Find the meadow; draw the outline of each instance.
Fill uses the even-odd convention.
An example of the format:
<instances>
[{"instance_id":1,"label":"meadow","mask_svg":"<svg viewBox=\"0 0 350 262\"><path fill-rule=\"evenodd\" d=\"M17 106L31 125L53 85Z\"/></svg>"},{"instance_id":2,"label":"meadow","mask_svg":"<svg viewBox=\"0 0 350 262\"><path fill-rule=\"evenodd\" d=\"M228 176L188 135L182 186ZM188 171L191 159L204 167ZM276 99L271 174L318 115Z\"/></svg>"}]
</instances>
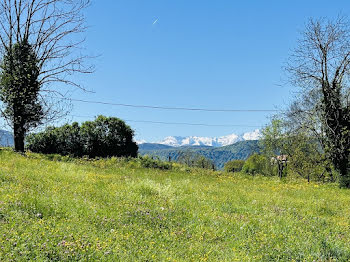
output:
<instances>
[{"instance_id":1,"label":"meadow","mask_svg":"<svg viewBox=\"0 0 350 262\"><path fill-rule=\"evenodd\" d=\"M336 184L322 184L308 183L304 180L291 178L280 180L275 177L252 176L189 168L177 166L169 171L142 167L137 161L129 161L115 158L95 161L81 160L67 161L34 154L20 155L3 148L0 152L0 261L203 261L350 261L350 191L338 188Z\"/></svg>"}]
</instances>

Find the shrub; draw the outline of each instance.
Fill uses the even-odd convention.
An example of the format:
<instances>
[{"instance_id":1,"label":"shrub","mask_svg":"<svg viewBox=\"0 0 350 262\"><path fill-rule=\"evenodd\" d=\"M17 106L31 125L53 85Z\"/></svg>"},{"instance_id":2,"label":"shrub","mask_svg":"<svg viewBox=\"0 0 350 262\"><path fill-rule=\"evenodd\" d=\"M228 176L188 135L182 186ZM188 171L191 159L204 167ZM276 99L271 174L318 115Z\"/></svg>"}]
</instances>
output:
<instances>
[{"instance_id":1,"label":"shrub","mask_svg":"<svg viewBox=\"0 0 350 262\"><path fill-rule=\"evenodd\" d=\"M133 130L121 120L117 118L111 117L98 116L95 121L89 121L85 122L80 126L76 122L71 125L67 124L61 127L49 127L43 132L32 134L27 137L27 144L26 146L30 151L38 153L51 154L70 155L80 157L85 156L85 155L91 158L100 157L110 157L115 156L120 157L124 156L129 157L137 157L138 145L132 140L134 134Z\"/></svg>"},{"instance_id":2,"label":"shrub","mask_svg":"<svg viewBox=\"0 0 350 262\"><path fill-rule=\"evenodd\" d=\"M168 162L162 161L158 159L154 159L149 156L146 155L146 156L140 158L141 167L148 168L153 168L157 169L168 170L172 169L172 164Z\"/></svg>"},{"instance_id":3,"label":"shrub","mask_svg":"<svg viewBox=\"0 0 350 262\"><path fill-rule=\"evenodd\" d=\"M224 167L224 170L227 172L240 172L242 169L245 162L244 160L233 160L228 162L227 162Z\"/></svg>"}]
</instances>

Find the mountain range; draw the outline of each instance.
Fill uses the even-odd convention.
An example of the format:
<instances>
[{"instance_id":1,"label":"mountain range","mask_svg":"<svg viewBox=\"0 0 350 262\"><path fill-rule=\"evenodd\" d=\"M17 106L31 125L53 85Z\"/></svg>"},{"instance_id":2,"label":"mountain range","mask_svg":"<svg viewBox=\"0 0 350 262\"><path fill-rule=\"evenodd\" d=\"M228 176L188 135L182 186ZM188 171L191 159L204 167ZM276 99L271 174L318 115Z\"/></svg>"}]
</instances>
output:
<instances>
[{"instance_id":1,"label":"mountain range","mask_svg":"<svg viewBox=\"0 0 350 262\"><path fill-rule=\"evenodd\" d=\"M243 135L231 134L226 136L216 137L208 137L190 136L186 137L176 136L170 136L165 138L161 141L152 144L165 145L174 147L191 146L203 146L220 147L234 144L237 142L243 141L258 140L261 136L259 129L255 130L255 131L242 134ZM147 141L136 141L140 144L145 144Z\"/></svg>"}]
</instances>

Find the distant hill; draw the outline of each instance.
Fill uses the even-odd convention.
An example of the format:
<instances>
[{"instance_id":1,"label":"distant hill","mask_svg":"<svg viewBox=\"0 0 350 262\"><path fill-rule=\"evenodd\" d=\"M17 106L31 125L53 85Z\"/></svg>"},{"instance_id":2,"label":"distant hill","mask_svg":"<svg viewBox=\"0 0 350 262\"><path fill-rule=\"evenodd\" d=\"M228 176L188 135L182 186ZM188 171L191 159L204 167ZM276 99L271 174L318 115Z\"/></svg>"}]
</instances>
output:
<instances>
[{"instance_id":1,"label":"distant hill","mask_svg":"<svg viewBox=\"0 0 350 262\"><path fill-rule=\"evenodd\" d=\"M251 154L261 152L258 144L258 140L250 140L248 141L239 141L234 144L222 147L198 146L193 146L173 147L160 144L143 144L139 145L139 155L147 155L156 156L163 160L167 160L169 156L175 161L179 158L179 156L185 152L189 152L202 155L211 160L215 163L216 167L220 169L223 168L225 163L232 160L239 159L247 159Z\"/></svg>"},{"instance_id":2,"label":"distant hill","mask_svg":"<svg viewBox=\"0 0 350 262\"><path fill-rule=\"evenodd\" d=\"M174 148L171 146L161 144L151 143L145 143L143 144L139 144L139 150L147 151L160 150Z\"/></svg>"},{"instance_id":3,"label":"distant hill","mask_svg":"<svg viewBox=\"0 0 350 262\"><path fill-rule=\"evenodd\" d=\"M11 147L14 145L13 140L13 136L11 132L4 130L0 130L0 146Z\"/></svg>"}]
</instances>

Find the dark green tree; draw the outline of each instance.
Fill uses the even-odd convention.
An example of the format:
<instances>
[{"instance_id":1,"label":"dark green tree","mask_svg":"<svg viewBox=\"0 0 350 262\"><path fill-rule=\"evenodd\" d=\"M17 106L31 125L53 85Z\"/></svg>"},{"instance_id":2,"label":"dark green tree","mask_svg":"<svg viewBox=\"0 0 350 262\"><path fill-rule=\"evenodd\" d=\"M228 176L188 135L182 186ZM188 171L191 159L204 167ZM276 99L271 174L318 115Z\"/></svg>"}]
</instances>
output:
<instances>
[{"instance_id":1,"label":"dark green tree","mask_svg":"<svg viewBox=\"0 0 350 262\"><path fill-rule=\"evenodd\" d=\"M7 49L1 65L0 84L0 99L4 105L4 109L1 113L12 127L14 132L14 141L15 151L24 152L24 141L26 133L32 128L36 127L42 119L44 114L42 106L39 98L40 84L38 79L39 73L38 61L35 53L32 47L27 40L15 44Z\"/></svg>"},{"instance_id":2,"label":"dark green tree","mask_svg":"<svg viewBox=\"0 0 350 262\"><path fill-rule=\"evenodd\" d=\"M83 123L80 129L81 137L83 141L84 149L85 154L91 157L101 156L99 157L118 156L116 157L124 156L137 157L138 148L137 144L133 140L134 132L125 122L118 118L112 117L99 116L93 121L88 121Z\"/></svg>"},{"instance_id":3,"label":"dark green tree","mask_svg":"<svg viewBox=\"0 0 350 262\"><path fill-rule=\"evenodd\" d=\"M350 188L349 160L350 152L350 90L350 24L346 18L341 17L333 21L329 21L325 19L310 20L306 27L305 31L288 63L286 68L290 75L293 83L302 88L302 93L307 96L310 94L316 94L312 104L307 106L308 110L303 110L303 107L294 108L294 115L299 116L306 116L305 119L319 120L319 125L308 125L324 136L322 144L328 158L333 164L340 174L340 186ZM302 121L302 125L308 128L307 121Z\"/></svg>"},{"instance_id":4,"label":"dark green tree","mask_svg":"<svg viewBox=\"0 0 350 262\"><path fill-rule=\"evenodd\" d=\"M43 132L35 134L30 134L27 138L27 149L33 152L48 154L54 154L69 155L77 157L87 156L92 158L99 157L110 157L114 156L119 157L136 157L138 152L138 146L133 140L134 131L120 119L113 117L98 116L94 121L83 122L81 126L75 122L71 125L67 124L60 127L49 127Z\"/></svg>"}]
</instances>

